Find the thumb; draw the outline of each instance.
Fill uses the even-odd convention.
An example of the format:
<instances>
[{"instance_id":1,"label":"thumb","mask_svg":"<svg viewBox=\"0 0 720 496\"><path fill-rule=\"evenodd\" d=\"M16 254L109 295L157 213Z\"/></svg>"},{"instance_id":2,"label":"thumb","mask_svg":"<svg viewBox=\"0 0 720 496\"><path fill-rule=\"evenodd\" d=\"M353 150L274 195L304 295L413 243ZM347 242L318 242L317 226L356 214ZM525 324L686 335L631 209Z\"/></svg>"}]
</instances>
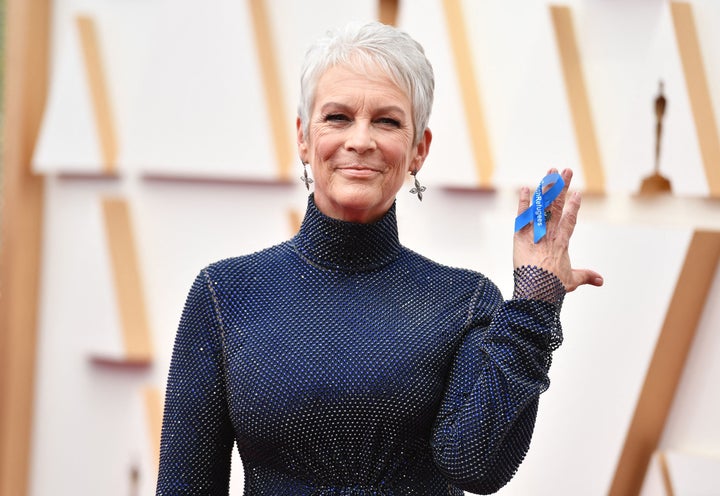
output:
<instances>
[{"instance_id":1,"label":"thumb","mask_svg":"<svg viewBox=\"0 0 720 496\"><path fill-rule=\"evenodd\" d=\"M568 292L572 291L583 285L590 285L598 287L604 285L604 279L600 274L594 271L586 269L573 269L573 284L571 288L566 288Z\"/></svg>"}]
</instances>

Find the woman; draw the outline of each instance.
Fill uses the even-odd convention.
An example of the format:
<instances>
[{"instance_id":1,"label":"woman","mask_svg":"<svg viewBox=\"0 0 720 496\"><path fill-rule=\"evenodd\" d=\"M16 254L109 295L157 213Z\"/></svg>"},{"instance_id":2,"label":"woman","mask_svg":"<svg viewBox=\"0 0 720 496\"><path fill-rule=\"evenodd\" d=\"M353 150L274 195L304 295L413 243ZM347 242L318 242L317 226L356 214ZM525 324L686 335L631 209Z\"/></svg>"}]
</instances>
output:
<instances>
[{"instance_id":1,"label":"woman","mask_svg":"<svg viewBox=\"0 0 720 496\"><path fill-rule=\"evenodd\" d=\"M396 29L376 23L347 28L319 41L308 51L302 76L297 136L300 159L313 168L314 188L301 229L293 239L257 253L214 263L202 271L191 288L177 335L169 376L162 436L158 494L227 494L231 449L236 441L243 462L246 495L436 495L495 492L513 476L529 445L540 393L546 389L551 353L561 340L559 313L564 294L583 284L603 284L597 272L571 269L567 249L580 203L579 195L566 195L567 186L552 205L545 238L534 244L530 226L519 230L514 239L515 294L505 302L494 284L479 273L439 265L399 245L394 201L407 176L420 171L433 139L427 124L433 97L433 73L420 45ZM530 190L521 190L520 211L530 206ZM572 172L564 171L562 177L569 185Z\"/></svg>"}]
</instances>

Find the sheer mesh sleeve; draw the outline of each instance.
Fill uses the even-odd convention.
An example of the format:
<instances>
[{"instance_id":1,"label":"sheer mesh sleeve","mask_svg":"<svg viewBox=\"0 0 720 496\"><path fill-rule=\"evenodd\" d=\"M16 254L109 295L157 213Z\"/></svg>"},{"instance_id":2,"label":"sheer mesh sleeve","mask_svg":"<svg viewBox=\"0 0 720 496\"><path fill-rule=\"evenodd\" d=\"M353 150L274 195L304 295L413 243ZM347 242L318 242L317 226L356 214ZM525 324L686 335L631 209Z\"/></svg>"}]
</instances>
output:
<instances>
[{"instance_id":1,"label":"sheer mesh sleeve","mask_svg":"<svg viewBox=\"0 0 720 496\"><path fill-rule=\"evenodd\" d=\"M230 467L230 455L234 442L225 393L222 351L218 321L215 315L210 283L204 271L196 279L187 299L175 341L167 385L161 441L157 495L226 495L228 491Z\"/></svg>"},{"instance_id":2,"label":"sheer mesh sleeve","mask_svg":"<svg viewBox=\"0 0 720 496\"><path fill-rule=\"evenodd\" d=\"M502 302L500 293L492 283L485 281L473 302L474 312L454 360L447 388L433 432L433 455L436 463L445 476L455 485L467 491L482 494L495 493L511 479L527 452L534 427L539 396L550 385L547 374L551 360L551 353L562 341L557 298L552 303L546 300L518 298ZM521 286L532 287L532 281L523 277ZM552 290L540 294L556 295Z\"/></svg>"},{"instance_id":3,"label":"sheer mesh sleeve","mask_svg":"<svg viewBox=\"0 0 720 496\"><path fill-rule=\"evenodd\" d=\"M515 284L513 298L518 299L536 299L546 301L556 306L559 312L566 292L564 286L560 279L552 273L535 266L520 266L514 270L514 278Z\"/></svg>"}]
</instances>

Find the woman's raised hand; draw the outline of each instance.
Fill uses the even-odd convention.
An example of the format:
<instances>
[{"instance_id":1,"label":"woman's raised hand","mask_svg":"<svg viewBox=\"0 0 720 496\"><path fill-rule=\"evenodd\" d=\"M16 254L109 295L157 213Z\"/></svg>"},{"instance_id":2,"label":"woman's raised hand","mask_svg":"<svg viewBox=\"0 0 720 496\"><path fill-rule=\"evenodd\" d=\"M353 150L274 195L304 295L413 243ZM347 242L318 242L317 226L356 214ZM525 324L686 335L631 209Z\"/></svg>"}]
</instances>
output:
<instances>
[{"instance_id":1,"label":"woman's raised hand","mask_svg":"<svg viewBox=\"0 0 720 496\"><path fill-rule=\"evenodd\" d=\"M600 274L592 270L572 268L568 250L569 242L574 230L581 201L580 192L568 192L572 177L572 170L566 168L561 174L565 185L561 193L549 206L549 214L546 221L546 234L538 243L534 243L532 222L515 233L513 247L513 260L514 268L527 265L537 266L556 275L562 282L568 292L572 291L584 284L599 286L603 285L603 279ZM532 192L528 187L524 187L520 190L518 215L530 207L532 199ZM556 173L557 169L551 169L548 173Z\"/></svg>"}]
</instances>

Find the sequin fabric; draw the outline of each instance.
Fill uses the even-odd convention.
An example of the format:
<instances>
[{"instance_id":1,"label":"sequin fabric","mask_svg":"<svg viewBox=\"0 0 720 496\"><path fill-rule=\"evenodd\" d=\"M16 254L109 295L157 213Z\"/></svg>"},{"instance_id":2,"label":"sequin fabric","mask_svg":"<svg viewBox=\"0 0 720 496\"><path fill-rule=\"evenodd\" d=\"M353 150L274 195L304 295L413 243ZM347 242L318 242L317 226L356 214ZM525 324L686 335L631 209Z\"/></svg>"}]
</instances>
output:
<instances>
[{"instance_id":1,"label":"sequin fabric","mask_svg":"<svg viewBox=\"0 0 720 496\"><path fill-rule=\"evenodd\" d=\"M516 296L504 302L496 286L479 273L440 265L400 245L394 207L375 224L352 224L328 218L316 209L311 195L300 232L293 239L255 254L224 260L209 266L198 275L188 297L175 342L167 385L157 495L227 495L231 452L236 443L244 467L246 496L305 495L462 495L464 490L482 494L494 493L512 477L529 447L540 395L547 387L551 353L561 342L559 312L564 290L553 275L533 267L516 270Z\"/></svg>"}]
</instances>

